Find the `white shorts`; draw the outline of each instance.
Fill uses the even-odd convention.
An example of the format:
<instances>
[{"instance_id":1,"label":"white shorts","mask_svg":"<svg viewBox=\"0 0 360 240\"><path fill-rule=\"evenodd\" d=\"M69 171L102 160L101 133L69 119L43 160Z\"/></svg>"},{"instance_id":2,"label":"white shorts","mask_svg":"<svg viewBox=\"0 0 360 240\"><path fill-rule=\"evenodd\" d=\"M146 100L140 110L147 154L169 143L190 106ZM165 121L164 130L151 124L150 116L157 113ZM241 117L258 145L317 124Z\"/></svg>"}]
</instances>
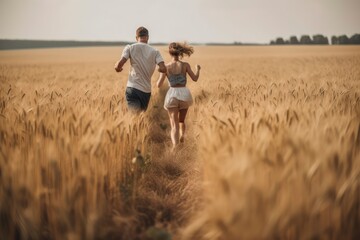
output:
<instances>
[{"instance_id":1,"label":"white shorts","mask_svg":"<svg viewBox=\"0 0 360 240\"><path fill-rule=\"evenodd\" d=\"M188 88L184 87L170 87L166 95L164 105L164 107L167 111L169 108L173 108L186 109L193 104L193 101L192 96Z\"/></svg>"}]
</instances>

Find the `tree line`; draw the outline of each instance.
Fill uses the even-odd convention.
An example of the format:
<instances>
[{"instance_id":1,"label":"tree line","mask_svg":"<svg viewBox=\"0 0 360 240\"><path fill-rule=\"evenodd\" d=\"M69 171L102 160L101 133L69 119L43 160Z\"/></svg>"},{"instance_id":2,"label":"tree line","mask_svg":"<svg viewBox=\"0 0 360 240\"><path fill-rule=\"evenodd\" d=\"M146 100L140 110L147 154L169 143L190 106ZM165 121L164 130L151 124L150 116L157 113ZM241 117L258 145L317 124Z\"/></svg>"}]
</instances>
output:
<instances>
[{"instance_id":1,"label":"tree line","mask_svg":"<svg viewBox=\"0 0 360 240\"><path fill-rule=\"evenodd\" d=\"M330 44L329 41L328 37L324 36L320 34L316 34L318 35L313 35L312 39L309 35L302 35L299 40L296 36L291 36L289 39L285 40L281 37L276 38L276 40L271 40L270 44L273 45L283 45L288 44L295 45L299 44L300 45L308 45L313 44L322 45L326 45ZM347 35L333 36L331 38L331 44L333 45L354 44L360 44L360 34L355 34L349 38Z\"/></svg>"}]
</instances>

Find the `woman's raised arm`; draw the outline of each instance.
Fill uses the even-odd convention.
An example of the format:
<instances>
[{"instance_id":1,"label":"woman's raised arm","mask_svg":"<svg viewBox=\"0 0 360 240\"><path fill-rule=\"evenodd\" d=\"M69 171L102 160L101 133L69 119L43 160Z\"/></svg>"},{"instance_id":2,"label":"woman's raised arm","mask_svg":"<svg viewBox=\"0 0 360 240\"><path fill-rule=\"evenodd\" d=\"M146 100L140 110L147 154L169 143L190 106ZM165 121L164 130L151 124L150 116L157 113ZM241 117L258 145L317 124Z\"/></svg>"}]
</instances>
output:
<instances>
[{"instance_id":1,"label":"woman's raised arm","mask_svg":"<svg viewBox=\"0 0 360 240\"><path fill-rule=\"evenodd\" d=\"M196 69L196 73L193 72L190 66L190 64L186 63L186 70L189 75L190 76L192 80L196 82L198 79L200 75L200 69L201 69L200 65L196 65L195 67Z\"/></svg>"}]
</instances>

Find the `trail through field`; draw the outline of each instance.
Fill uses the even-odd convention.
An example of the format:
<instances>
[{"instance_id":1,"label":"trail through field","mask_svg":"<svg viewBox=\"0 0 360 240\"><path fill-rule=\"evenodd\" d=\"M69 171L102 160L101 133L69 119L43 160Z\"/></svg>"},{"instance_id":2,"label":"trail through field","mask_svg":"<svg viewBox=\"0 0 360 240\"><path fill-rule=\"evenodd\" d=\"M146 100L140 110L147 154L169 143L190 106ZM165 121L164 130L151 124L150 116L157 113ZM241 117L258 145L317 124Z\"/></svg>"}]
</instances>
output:
<instances>
[{"instance_id":1,"label":"trail through field","mask_svg":"<svg viewBox=\"0 0 360 240\"><path fill-rule=\"evenodd\" d=\"M169 118L163 106L166 89L154 89L149 108L145 113L133 114L127 110L124 95L130 64L119 74L112 70L113 60L118 57L119 47L0 51L0 231L2 239L115 239L124 240L195 239L199 240L222 239L360 239L360 80L360 46L294 46L196 46L196 53L189 60L190 66L200 63L203 69L199 81L187 83L195 101L188 111L185 142L172 152ZM160 47L161 53L168 53L167 47Z\"/></svg>"},{"instance_id":2,"label":"trail through field","mask_svg":"<svg viewBox=\"0 0 360 240\"><path fill-rule=\"evenodd\" d=\"M199 185L201 174L198 162L196 160L197 147L194 141L194 137L190 131L186 132L185 142L180 144L174 151L171 150L170 131L169 121L167 113L162 106L166 92L166 89L161 89L159 94L154 96L154 104L149 117L151 122L148 135L151 152L151 166L139 183L138 196L135 202L136 208L140 215L141 226L149 227L153 226L147 234L157 234L156 231L170 231L172 235L176 235L178 229L184 225L198 205L200 188Z\"/></svg>"}]
</instances>

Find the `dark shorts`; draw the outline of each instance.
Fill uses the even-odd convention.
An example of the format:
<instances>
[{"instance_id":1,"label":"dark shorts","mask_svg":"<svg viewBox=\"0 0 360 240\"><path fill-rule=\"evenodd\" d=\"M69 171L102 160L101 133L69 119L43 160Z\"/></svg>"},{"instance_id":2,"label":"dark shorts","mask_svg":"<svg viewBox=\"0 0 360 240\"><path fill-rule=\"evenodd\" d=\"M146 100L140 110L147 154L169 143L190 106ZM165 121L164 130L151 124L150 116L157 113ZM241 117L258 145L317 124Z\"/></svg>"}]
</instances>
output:
<instances>
[{"instance_id":1,"label":"dark shorts","mask_svg":"<svg viewBox=\"0 0 360 240\"><path fill-rule=\"evenodd\" d=\"M129 109L145 111L147 109L151 95L151 93L147 93L131 87L127 87L126 90L125 94L128 106Z\"/></svg>"}]
</instances>

